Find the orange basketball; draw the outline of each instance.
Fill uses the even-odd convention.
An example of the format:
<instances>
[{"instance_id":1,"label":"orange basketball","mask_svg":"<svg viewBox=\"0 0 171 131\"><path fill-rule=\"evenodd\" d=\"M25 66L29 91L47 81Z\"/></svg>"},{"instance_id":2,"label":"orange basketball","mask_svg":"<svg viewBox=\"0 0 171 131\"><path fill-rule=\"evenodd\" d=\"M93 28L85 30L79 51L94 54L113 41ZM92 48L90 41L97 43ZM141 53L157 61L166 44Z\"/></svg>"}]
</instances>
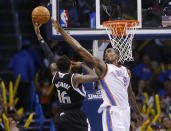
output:
<instances>
[{"instance_id":1,"label":"orange basketball","mask_svg":"<svg viewBox=\"0 0 171 131\"><path fill-rule=\"evenodd\" d=\"M50 13L48 9L46 7L42 6L37 6L39 7L34 8L32 12L32 18L33 22L40 24L43 24L47 23L50 18Z\"/></svg>"}]
</instances>

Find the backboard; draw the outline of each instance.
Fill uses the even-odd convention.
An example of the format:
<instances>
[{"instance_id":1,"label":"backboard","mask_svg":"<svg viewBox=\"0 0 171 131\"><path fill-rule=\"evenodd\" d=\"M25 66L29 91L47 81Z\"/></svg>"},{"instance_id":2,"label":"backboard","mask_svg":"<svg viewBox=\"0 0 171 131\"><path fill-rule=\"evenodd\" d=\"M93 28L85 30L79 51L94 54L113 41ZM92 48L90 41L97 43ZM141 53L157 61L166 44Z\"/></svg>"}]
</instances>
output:
<instances>
[{"instance_id":1,"label":"backboard","mask_svg":"<svg viewBox=\"0 0 171 131\"><path fill-rule=\"evenodd\" d=\"M79 40L104 40L108 38L106 31L102 25L103 21L112 20L124 20L122 19L131 20L139 20L139 26L138 24L137 29L134 39L171 39L171 6L168 0L163 1L159 0L150 0L146 1L140 0L51 0L51 5L50 9L53 18L59 21L59 22L68 33L74 37ZM49 39L55 39L62 40L61 35L52 28L51 23L48 23L48 35ZM65 19L64 17L65 14Z\"/></svg>"}]
</instances>

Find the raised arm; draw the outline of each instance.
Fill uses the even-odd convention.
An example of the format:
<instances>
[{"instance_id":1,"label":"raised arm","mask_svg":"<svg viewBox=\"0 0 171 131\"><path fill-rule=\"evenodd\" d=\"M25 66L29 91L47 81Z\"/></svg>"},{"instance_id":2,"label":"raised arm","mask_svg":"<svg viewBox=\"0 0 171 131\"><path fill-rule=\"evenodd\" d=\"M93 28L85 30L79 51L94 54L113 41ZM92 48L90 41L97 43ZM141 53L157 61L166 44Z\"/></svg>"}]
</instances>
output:
<instances>
[{"instance_id":1,"label":"raised arm","mask_svg":"<svg viewBox=\"0 0 171 131\"><path fill-rule=\"evenodd\" d=\"M72 62L72 65L78 68L79 67L81 67L85 69L88 74L86 75L78 74L74 74L72 81L74 86L75 87L77 87L75 88L79 87L79 84L90 82L96 80L98 80L98 77L95 72L86 65L81 62Z\"/></svg>"},{"instance_id":2,"label":"raised arm","mask_svg":"<svg viewBox=\"0 0 171 131\"><path fill-rule=\"evenodd\" d=\"M40 29L39 29L41 25L36 24L38 23L33 23L34 29L36 35L38 40L39 40L40 45L45 55L48 59L50 63L50 67L52 75L54 75L57 70L57 67L55 61L56 61L51 50L47 44L44 40L40 33Z\"/></svg>"},{"instance_id":3,"label":"raised arm","mask_svg":"<svg viewBox=\"0 0 171 131\"><path fill-rule=\"evenodd\" d=\"M69 35L64 29L60 27L59 23L53 19L52 20L52 24L56 31L60 32L63 37L68 44L72 47L73 47L75 51L79 53L82 58L83 58L86 63L94 67L95 67L96 72L99 77L101 77L105 74L106 68L106 64L102 61L104 60L98 59L100 58L95 57L89 53L86 49L81 46L79 42Z\"/></svg>"}]
</instances>

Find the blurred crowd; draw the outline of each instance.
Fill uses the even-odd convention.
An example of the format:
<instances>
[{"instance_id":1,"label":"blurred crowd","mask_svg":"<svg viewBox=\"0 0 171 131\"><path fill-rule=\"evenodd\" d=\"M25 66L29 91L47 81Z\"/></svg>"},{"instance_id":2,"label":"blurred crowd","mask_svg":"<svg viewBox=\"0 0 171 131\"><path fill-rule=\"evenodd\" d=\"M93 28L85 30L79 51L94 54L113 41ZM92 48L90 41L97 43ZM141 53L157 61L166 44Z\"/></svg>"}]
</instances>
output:
<instances>
[{"instance_id":1,"label":"blurred crowd","mask_svg":"<svg viewBox=\"0 0 171 131\"><path fill-rule=\"evenodd\" d=\"M11 94L10 87L9 88L9 92L5 86L5 84L2 80L1 82L0 89L0 130L3 131L24 131L27 129L24 127L24 123L23 118L24 117L23 112L23 107L19 108L16 107L18 100L18 98L15 98L14 102L12 99L13 99Z\"/></svg>"},{"instance_id":2,"label":"blurred crowd","mask_svg":"<svg viewBox=\"0 0 171 131\"><path fill-rule=\"evenodd\" d=\"M138 105L144 118L143 122L137 121L137 116L133 111L131 114L131 131L171 131L171 40L138 40L133 42L133 52L134 60L135 61L123 64L131 70L132 74L132 83ZM23 119L24 115L28 112L30 112L31 94L30 88L31 86L31 82L34 81L36 91L39 95L39 99L43 109L45 117L49 118L57 113L57 103L55 99L55 95L52 91L54 87L51 83L51 76L49 68L49 61L45 58L38 44L34 44L33 44L28 40L23 40L22 47L11 59L8 68L14 71L13 80L14 85L9 83L9 85L13 85L14 92L10 90L10 86L6 88L8 84L4 79L5 83L1 80L0 91L0 130L4 130L9 127L11 131L25 130L24 124ZM70 16L69 26L74 27L90 27L90 14L95 11L95 3L91 0L86 1L86 0L69 0L64 4L62 0L59 0L61 8L69 9ZM79 55L75 53L73 49L64 42L60 41L48 41L49 44L55 56L58 57L65 55L69 56L73 61L81 61ZM164 8L169 7L169 0L150 0L148 1L142 1L142 4L144 11L155 16L154 12L156 11L163 12ZM124 13L128 13L127 15L131 14L136 4L136 0L131 6L130 0L117 0L118 8L120 12L126 16ZM92 53L92 41L80 41L81 44ZM94 88L93 84L84 85L88 88L86 89L98 89L97 84ZM147 24L153 25L148 21L151 16L146 16ZM103 0L104 4L110 0ZM154 16L153 23L158 17L157 15L155 20ZM136 12L135 11L134 17L136 17ZM35 45L39 47L35 49ZM101 50L105 50L106 46Z\"/></svg>"},{"instance_id":3,"label":"blurred crowd","mask_svg":"<svg viewBox=\"0 0 171 131\"><path fill-rule=\"evenodd\" d=\"M144 117L144 123L139 124L136 120L136 116L134 112L132 112L131 125L131 127L133 131L145 130L152 131L150 130L159 131L170 131L171 129L171 56L171 41L169 40L146 40L144 41L135 41L134 44L134 54L135 54L134 58L135 60L131 63L133 64L128 63L128 67L131 67L132 73L132 77L133 81L132 81L134 92L135 92L137 101L142 113L143 113Z\"/></svg>"}]
</instances>

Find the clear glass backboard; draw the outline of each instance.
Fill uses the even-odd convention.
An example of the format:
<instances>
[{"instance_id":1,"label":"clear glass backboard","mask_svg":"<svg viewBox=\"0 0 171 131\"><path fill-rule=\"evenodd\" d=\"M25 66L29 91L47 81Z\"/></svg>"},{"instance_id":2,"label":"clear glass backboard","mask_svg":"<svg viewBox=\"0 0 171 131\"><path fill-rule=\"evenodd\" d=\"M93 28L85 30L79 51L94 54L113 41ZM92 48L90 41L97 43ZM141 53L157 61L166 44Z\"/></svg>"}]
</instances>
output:
<instances>
[{"instance_id":1,"label":"clear glass backboard","mask_svg":"<svg viewBox=\"0 0 171 131\"><path fill-rule=\"evenodd\" d=\"M135 35L135 39L171 39L171 4L170 0L51 0L51 11L52 17L59 21L59 22L64 29L74 37L78 39L85 39L89 40L102 39L108 39L106 31L102 25L103 21L112 20L139 20L139 25L137 31ZM55 31L49 23L48 28L50 35L49 35L52 39L56 38L61 39L60 34Z\"/></svg>"}]
</instances>

